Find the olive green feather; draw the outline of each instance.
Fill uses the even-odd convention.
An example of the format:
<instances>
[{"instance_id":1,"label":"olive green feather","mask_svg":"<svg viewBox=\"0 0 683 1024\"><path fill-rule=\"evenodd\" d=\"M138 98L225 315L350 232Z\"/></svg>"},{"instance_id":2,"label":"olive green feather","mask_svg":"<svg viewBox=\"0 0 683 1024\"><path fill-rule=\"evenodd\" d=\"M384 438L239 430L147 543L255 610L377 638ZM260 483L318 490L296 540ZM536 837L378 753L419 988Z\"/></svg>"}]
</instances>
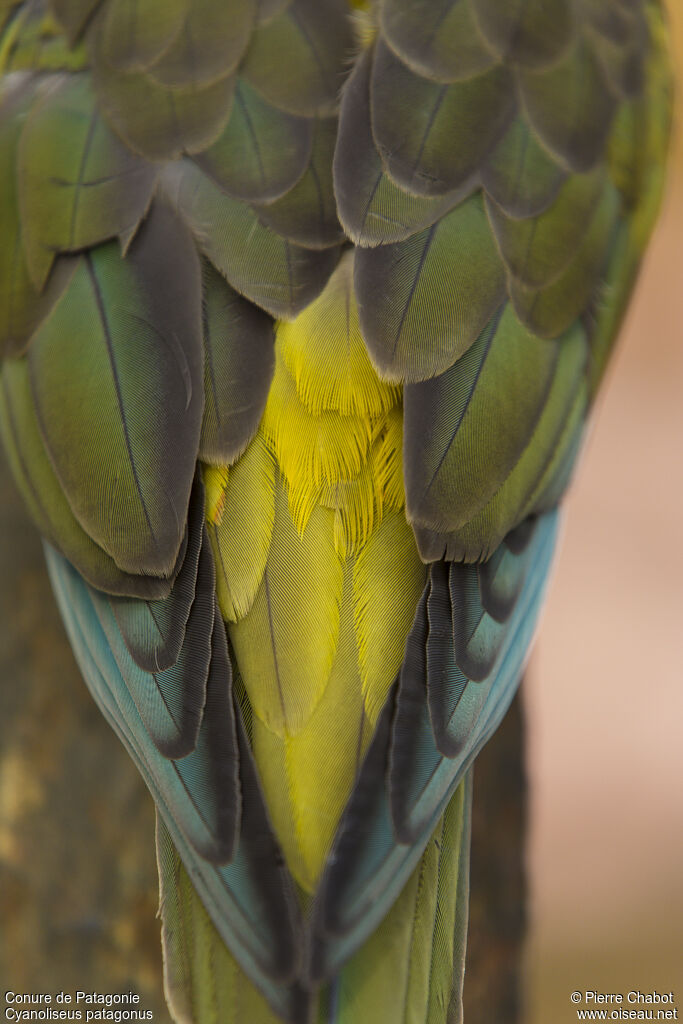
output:
<instances>
[{"instance_id":1,"label":"olive green feather","mask_svg":"<svg viewBox=\"0 0 683 1024\"><path fill-rule=\"evenodd\" d=\"M209 85L225 77L237 68L251 40L256 14L257 0L234 0L216 7L214 0L192 0L186 7L183 22L172 43L149 69L151 76L161 84L173 89L183 88L190 84L197 86Z\"/></svg>"},{"instance_id":2,"label":"olive green feather","mask_svg":"<svg viewBox=\"0 0 683 1024\"><path fill-rule=\"evenodd\" d=\"M433 82L414 73L380 40L377 45L373 62L370 97L373 132L379 153L390 176L403 188L418 195L441 195L462 185L477 169L506 129L515 111L514 85L510 71L500 64L476 76L449 84Z\"/></svg>"},{"instance_id":3,"label":"olive green feather","mask_svg":"<svg viewBox=\"0 0 683 1024\"><path fill-rule=\"evenodd\" d=\"M168 578L124 573L113 560L86 532L75 517L53 468L41 435L30 385L27 360L6 358L2 366L0 397L0 430L14 477L31 516L43 535L64 553L91 585L111 594L154 599L168 596L179 563ZM179 562L184 553L181 546Z\"/></svg>"},{"instance_id":4,"label":"olive green feather","mask_svg":"<svg viewBox=\"0 0 683 1024\"><path fill-rule=\"evenodd\" d=\"M531 124L544 144L573 171L587 171L598 163L602 155L616 107L616 102L609 89L601 66L593 50L582 37L578 37L566 55L546 70L522 69L519 74L519 84L523 106Z\"/></svg>"},{"instance_id":5,"label":"olive green feather","mask_svg":"<svg viewBox=\"0 0 683 1024\"><path fill-rule=\"evenodd\" d=\"M123 70L109 65L101 51L101 31L95 31L91 38L94 82L100 106L109 123L130 149L151 160L173 160L185 152L199 152L215 142L230 116L236 76L229 74L207 85L190 83L178 89L167 87L145 71Z\"/></svg>"},{"instance_id":6,"label":"olive green feather","mask_svg":"<svg viewBox=\"0 0 683 1024\"><path fill-rule=\"evenodd\" d=\"M505 287L504 268L490 229L480 195L475 195L463 202L431 227L413 235L404 242L357 251L354 276L362 331L372 359L381 374L391 380L415 381L434 376L450 367L473 343L501 302Z\"/></svg>"},{"instance_id":7,"label":"olive green feather","mask_svg":"<svg viewBox=\"0 0 683 1024\"><path fill-rule=\"evenodd\" d=\"M497 56L482 34L477 24L473 4L468 0L447 0L443 3L435 3L431 0L419 0L409 5L402 0L385 0L380 9L380 21L382 33L388 44L407 66L421 75L440 82L451 82L469 78L482 73L498 62Z\"/></svg>"},{"instance_id":8,"label":"olive green feather","mask_svg":"<svg viewBox=\"0 0 683 1024\"><path fill-rule=\"evenodd\" d=\"M271 202L256 205L255 210L259 221L290 241L304 247L315 249L323 249L339 245L344 239L344 233L339 223L332 176L332 164L337 134L337 118L319 118L314 123L310 160L302 176L286 194Z\"/></svg>"},{"instance_id":9,"label":"olive green feather","mask_svg":"<svg viewBox=\"0 0 683 1024\"><path fill-rule=\"evenodd\" d=\"M476 22L487 43L500 58L527 67L543 67L553 64L573 40L576 30L576 21L571 0L470 0Z\"/></svg>"},{"instance_id":10,"label":"olive green feather","mask_svg":"<svg viewBox=\"0 0 683 1024\"><path fill-rule=\"evenodd\" d=\"M353 1024L360 1019L389 1020L398 1024L437 1024L448 1017L449 1024L462 1024L462 993L469 879L469 820L471 795L469 778L456 793L426 846L423 856L388 915L366 944L349 962L335 983L334 1001L336 1013L330 1017L337 1024Z\"/></svg>"},{"instance_id":11,"label":"olive green feather","mask_svg":"<svg viewBox=\"0 0 683 1024\"><path fill-rule=\"evenodd\" d=\"M35 83L27 76L21 76L12 87L3 88L0 100L0 174L4 186L0 195L0 232L3 242L0 252L0 353L15 355L22 353L31 335L51 309L67 285L75 268L75 260L67 258L57 260L47 285L41 290L35 285L28 265L24 235L25 231L19 206L18 145L25 119L34 99Z\"/></svg>"},{"instance_id":12,"label":"olive green feather","mask_svg":"<svg viewBox=\"0 0 683 1024\"><path fill-rule=\"evenodd\" d=\"M584 233L579 246L567 266L559 276L540 288L530 288L511 279L509 289L512 302L518 315L528 327L541 337L552 338L567 330L588 307L604 274L620 214L620 197L610 182L606 182L594 209L584 224Z\"/></svg>"},{"instance_id":13,"label":"olive green feather","mask_svg":"<svg viewBox=\"0 0 683 1024\"><path fill-rule=\"evenodd\" d=\"M109 0L102 17L101 40L103 60L116 69L127 71L145 71L159 59L170 47L180 32L187 7L187 0Z\"/></svg>"},{"instance_id":14,"label":"olive green feather","mask_svg":"<svg viewBox=\"0 0 683 1024\"><path fill-rule=\"evenodd\" d=\"M345 64L353 49L353 38L344 0L293 0L285 8L256 30L241 70L244 76L264 98L290 114L306 117L330 114L336 110Z\"/></svg>"},{"instance_id":15,"label":"olive green feather","mask_svg":"<svg viewBox=\"0 0 683 1024\"><path fill-rule=\"evenodd\" d=\"M523 219L506 216L495 203L487 203L487 212L504 261L511 275L522 284L530 288L537 288L552 283L575 257L605 189L605 170L600 167L591 172L570 176L559 192L552 205L536 217L528 216Z\"/></svg>"},{"instance_id":16,"label":"olive green feather","mask_svg":"<svg viewBox=\"0 0 683 1024\"><path fill-rule=\"evenodd\" d=\"M17 159L20 210L27 263L36 289L42 290L55 257L60 253L83 250L113 237L130 237L147 211L159 168L133 155L111 131L100 115L88 74L70 78L64 76L50 82L33 104L22 131Z\"/></svg>"},{"instance_id":17,"label":"olive green feather","mask_svg":"<svg viewBox=\"0 0 683 1024\"><path fill-rule=\"evenodd\" d=\"M336 248L317 252L292 243L260 222L256 210L224 193L192 162L186 161L169 166L164 175L164 183L169 195L190 226L200 249L223 275L235 290L274 316L291 318L319 294L337 262L339 253Z\"/></svg>"},{"instance_id":18,"label":"olive green feather","mask_svg":"<svg viewBox=\"0 0 683 1024\"><path fill-rule=\"evenodd\" d=\"M240 456L255 434L264 409L274 369L274 334L272 321L262 310L248 302L235 292L210 264L205 263L203 270L204 406L199 457L205 462L216 465L228 465Z\"/></svg>"},{"instance_id":19,"label":"olive green feather","mask_svg":"<svg viewBox=\"0 0 683 1024\"><path fill-rule=\"evenodd\" d=\"M157 205L123 260L116 243L108 243L84 255L64 294L33 337L28 354L31 384L41 431L57 475L78 521L124 571L144 575L168 576L176 560L183 533L197 450L203 405L199 262L188 232L163 206ZM62 399L74 380L80 380L79 402L73 408Z\"/></svg>"},{"instance_id":20,"label":"olive green feather","mask_svg":"<svg viewBox=\"0 0 683 1024\"><path fill-rule=\"evenodd\" d=\"M309 119L296 117L279 110L265 100L244 80L238 79L235 89L232 114L225 128L215 143L195 158L200 167L226 192L234 197L247 201L264 203L280 198L294 186L302 176L310 158L312 142L312 124Z\"/></svg>"},{"instance_id":21,"label":"olive green feather","mask_svg":"<svg viewBox=\"0 0 683 1024\"><path fill-rule=\"evenodd\" d=\"M57 20L63 27L71 44L77 40L93 13L101 3L101 0L48 0L48 5Z\"/></svg>"},{"instance_id":22,"label":"olive green feather","mask_svg":"<svg viewBox=\"0 0 683 1024\"><path fill-rule=\"evenodd\" d=\"M403 241L441 218L473 186L468 182L461 191L440 196L415 195L402 189L387 173L375 144L370 113L370 81L373 51L368 50L359 59L344 88L340 114L340 125L334 162L335 191L340 219L348 236L357 246L370 247Z\"/></svg>"},{"instance_id":23,"label":"olive green feather","mask_svg":"<svg viewBox=\"0 0 683 1024\"><path fill-rule=\"evenodd\" d=\"M510 305L506 305L461 360L445 373L429 381L408 386L405 393L406 439L406 485L408 517L434 529L457 529L480 511L505 481L533 435L557 371L563 341L550 345L526 329L517 319ZM492 427L499 415L506 421L505 436L497 436Z\"/></svg>"},{"instance_id":24,"label":"olive green feather","mask_svg":"<svg viewBox=\"0 0 683 1024\"><path fill-rule=\"evenodd\" d=\"M471 359L469 390L454 368L441 378L411 386L406 395L406 419L411 428L429 431L436 450L419 477L413 475L414 456L406 451L407 510L417 530L421 556L430 561L444 556L450 561L482 561L490 556L508 532L529 514L540 510L533 501L541 482L547 482L547 473L559 448L570 441L565 428L581 429L580 415L585 413L587 400L586 377L588 362L588 344L582 327L575 326L554 348L517 326L514 314L508 313L501 323L508 346L498 363L495 337L487 353L486 343ZM531 389L522 406L515 389L514 372L522 372L522 359L541 360L535 365L535 394ZM511 433L503 439L484 425L500 414L498 402L508 405L506 422ZM487 399L488 373L499 374L500 396L491 405ZM519 346L519 363L515 368L513 355L515 340ZM462 461L450 455L453 444ZM446 423L439 423L441 415L446 416Z\"/></svg>"},{"instance_id":25,"label":"olive green feather","mask_svg":"<svg viewBox=\"0 0 683 1024\"><path fill-rule=\"evenodd\" d=\"M520 115L513 121L508 130L481 168L481 180L487 194L509 217L518 219L523 222L525 218L538 216L552 204L568 174L567 169L541 144L524 116Z\"/></svg>"}]
</instances>

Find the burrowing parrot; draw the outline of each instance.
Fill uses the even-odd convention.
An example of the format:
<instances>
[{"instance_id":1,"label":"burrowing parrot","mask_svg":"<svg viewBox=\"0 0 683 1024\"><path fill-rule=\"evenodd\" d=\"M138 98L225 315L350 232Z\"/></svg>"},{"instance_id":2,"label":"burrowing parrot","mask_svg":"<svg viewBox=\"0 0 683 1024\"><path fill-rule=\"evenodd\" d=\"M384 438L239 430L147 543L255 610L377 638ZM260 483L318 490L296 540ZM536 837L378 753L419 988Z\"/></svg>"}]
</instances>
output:
<instances>
[{"instance_id":1,"label":"burrowing parrot","mask_svg":"<svg viewBox=\"0 0 683 1024\"><path fill-rule=\"evenodd\" d=\"M466 957L471 762L506 712L527 658L555 545L557 513L658 206L671 115L664 12L657 0L375 0L2 0L0 41L0 430L16 481L43 538L53 588L83 677L155 797L166 997L175 1020L197 1024L458 1024Z\"/></svg>"}]
</instances>

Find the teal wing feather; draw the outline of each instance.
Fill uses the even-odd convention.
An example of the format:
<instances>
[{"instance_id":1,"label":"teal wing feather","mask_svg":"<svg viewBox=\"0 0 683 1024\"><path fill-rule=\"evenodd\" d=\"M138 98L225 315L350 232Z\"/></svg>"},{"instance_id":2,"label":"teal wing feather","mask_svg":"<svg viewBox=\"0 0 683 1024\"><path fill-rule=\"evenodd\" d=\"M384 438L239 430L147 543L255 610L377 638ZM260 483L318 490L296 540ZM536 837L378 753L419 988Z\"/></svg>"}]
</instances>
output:
<instances>
[{"instance_id":1,"label":"teal wing feather","mask_svg":"<svg viewBox=\"0 0 683 1024\"><path fill-rule=\"evenodd\" d=\"M385 709L339 831L330 864L323 877L314 918L314 941L310 968L313 978L329 977L382 919L412 872L441 814L479 750L497 727L515 693L537 623L555 543L557 513L548 513L536 523L525 524L522 535L512 536L497 557L498 565L491 582L482 587L482 567L434 563L408 638L405 657L392 698ZM482 605L481 590L499 618L495 618ZM470 607L460 606L466 594Z\"/></svg>"},{"instance_id":2,"label":"teal wing feather","mask_svg":"<svg viewBox=\"0 0 683 1024\"><path fill-rule=\"evenodd\" d=\"M91 594L79 575L55 549L46 548L46 557L57 599L82 671L99 706L136 763L157 804L175 845L190 868L192 880L221 928L224 937L249 972L271 987L274 979L286 982L295 972L300 945L294 895L268 823L258 781L239 713L235 712L230 684L232 676L223 629L216 626L212 633L212 658L205 682L206 692L199 733L192 753L179 760L166 757L153 745L96 614Z\"/></svg>"},{"instance_id":3,"label":"teal wing feather","mask_svg":"<svg viewBox=\"0 0 683 1024\"><path fill-rule=\"evenodd\" d=\"M199 587L203 593L213 594L213 579L203 543L204 493L200 480L196 479L193 487L188 514L187 542L181 566L175 578L172 590L166 600L138 600L110 594L100 596L100 600L108 605L125 645L136 666L147 672L162 672L177 664L187 631L192 632L192 618ZM204 606L203 617L211 618L211 607Z\"/></svg>"}]
</instances>

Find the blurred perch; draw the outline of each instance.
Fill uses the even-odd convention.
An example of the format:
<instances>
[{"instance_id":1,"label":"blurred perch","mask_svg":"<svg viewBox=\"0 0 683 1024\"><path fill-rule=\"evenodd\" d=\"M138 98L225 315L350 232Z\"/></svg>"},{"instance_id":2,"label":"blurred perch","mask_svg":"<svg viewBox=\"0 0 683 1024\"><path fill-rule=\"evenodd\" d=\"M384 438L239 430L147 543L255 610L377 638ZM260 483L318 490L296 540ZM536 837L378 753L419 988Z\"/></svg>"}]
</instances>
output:
<instances>
[{"instance_id":1,"label":"blurred perch","mask_svg":"<svg viewBox=\"0 0 683 1024\"><path fill-rule=\"evenodd\" d=\"M526 1021L525 975L527 926L528 922L526 864L527 821L527 786L524 766L525 733L521 698L517 695L501 726L475 762L472 833L470 923L468 942L468 966L465 977L464 998L464 1024L521 1024Z\"/></svg>"},{"instance_id":2,"label":"blurred perch","mask_svg":"<svg viewBox=\"0 0 683 1024\"><path fill-rule=\"evenodd\" d=\"M154 817L152 806L138 774L100 714L81 679L65 637L45 571L40 541L0 456L0 860L0 984L22 992L74 992L77 988L113 992L135 989L158 1023L169 1019L161 990L156 871L153 842Z\"/></svg>"},{"instance_id":3,"label":"blurred perch","mask_svg":"<svg viewBox=\"0 0 683 1024\"><path fill-rule=\"evenodd\" d=\"M55 606L37 533L25 514L5 464L0 457L0 836L0 982L20 992L73 992L78 988L110 992L135 990L158 1023L169 1020L161 989L156 867L152 842L154 823L152 804L136 771L96 707L78 673ZM520 971L525 924L523 862L524 829L521 716L517 702L500 730L476 763L470 950L465 992L466 1024L519 1024Z\"/></svg>"}]
</instances>

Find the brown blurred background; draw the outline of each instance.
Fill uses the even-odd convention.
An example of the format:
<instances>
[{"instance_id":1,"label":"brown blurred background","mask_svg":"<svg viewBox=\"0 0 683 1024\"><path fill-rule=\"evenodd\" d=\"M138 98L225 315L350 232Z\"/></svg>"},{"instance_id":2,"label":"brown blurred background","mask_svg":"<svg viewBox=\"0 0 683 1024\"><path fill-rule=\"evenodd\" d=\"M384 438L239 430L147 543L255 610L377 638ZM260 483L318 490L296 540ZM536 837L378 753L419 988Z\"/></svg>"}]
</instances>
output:
<instances>
[{"instance_id":1,"label":"brown blurred background","mask_svg":"<svg viewBox=\"0 0 683 1024\"><path fill-rule=\"evenodd\" d=\"M577 1019L568 997L573 990L677 989L683 1016L683 539L683 133L679 130L664 215L648 257L591 438L566 507L564 541L525 695L530 724L532 922L529 946L528 1024L563 1024ZM135 988L158 1022L168 1021L161 992L151 804L139 778L93 704L73 664L46 581L39 543L0 467L0 846L0 989L56 991L99 986L108 992ZM683 7L675 0L671 18L683 69Z\"/></svg>"},{"instance_id":2,"label":"brown blurred background","mask_svg":"<svg viewBox=\"0 0 683 1024\"><path fill-rule=\"evenodd\" d=\"M530 953L529 1024L563 1024L577 1019L569 999L571 991L591 989L627 993L630 989L678 991L679 1018L683 1015L683 128L683 110L679 109L669 187L664 208L566 509L564 540L525 693L530 722L532 928ZM671 14L679 66L683 74L683 3L672 0Z\"/></svg>"}]
</instances>

